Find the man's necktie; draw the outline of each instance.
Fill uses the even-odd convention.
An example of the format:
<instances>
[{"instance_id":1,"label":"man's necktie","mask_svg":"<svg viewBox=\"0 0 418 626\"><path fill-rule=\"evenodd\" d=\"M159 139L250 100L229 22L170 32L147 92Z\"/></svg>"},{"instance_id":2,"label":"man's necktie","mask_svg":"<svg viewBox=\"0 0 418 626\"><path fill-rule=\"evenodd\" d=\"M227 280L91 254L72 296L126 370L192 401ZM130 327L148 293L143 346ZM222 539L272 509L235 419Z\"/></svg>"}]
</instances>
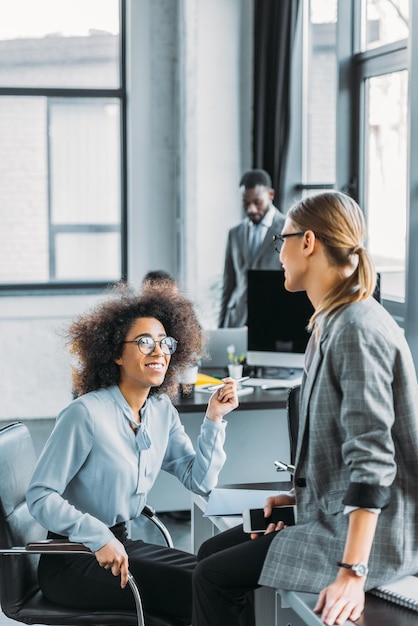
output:
<instances>
[{"instance_id":1,"label":"man's necktie","mask_svg":"<svg viewBox=\"0 0 418 626\"><path fill-rule=\"evenodd\" d=\"M257 253L261 243L262 226L263 225L259 224L253 227L253 233L251 249L251 262L253 262Z\"/></svg>"}]
</instances>

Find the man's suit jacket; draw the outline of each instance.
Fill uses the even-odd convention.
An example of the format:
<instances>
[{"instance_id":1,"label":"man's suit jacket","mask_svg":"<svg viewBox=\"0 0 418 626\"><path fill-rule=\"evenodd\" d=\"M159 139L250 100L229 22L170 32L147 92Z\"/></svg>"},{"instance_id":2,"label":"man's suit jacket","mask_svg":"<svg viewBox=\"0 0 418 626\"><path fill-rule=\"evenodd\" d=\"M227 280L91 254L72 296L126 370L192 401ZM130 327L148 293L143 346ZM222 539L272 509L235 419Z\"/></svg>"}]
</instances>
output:
<instances>
[{"instance_id":1,"label":"man's suit jacket","mask_svg":"<svg viewBox=\"0 0 418 626\"><path fill-rule=\"evenodd\" d=\"M318 592L334 580L338 570L336 562L342 559L349 517L344 512L344 497L353 486L378 499L383 493L390 494L390 502L380 513L370 558L366 589L418 571L418 418L417 379L410 352L402 331L391 317L372 297L365 301L351 305L334 317L323 330L301 389L300 419L294 481L297 505L297 524L278 532L269 549L260 580L261 584L285 589Z\"/></svg>"},{"instance_id":2,"label":"man's suit jacket","mask_svg":"<svg viewBox=\"0 0 418 626\"><path fill-rule=\"evenodd\" d=\"M250 226L247 220L229 230L226 250L219 322L219 327L240 327L247 324L247 273L249 269L280 269L281 265L278 255L273 244L273 234L281 234L286 217L275 208L276 212L271 226L268 230L262 243L253 261L251 263L251 252L249 242L249 232Z\"/></svg>"}]
</instances>

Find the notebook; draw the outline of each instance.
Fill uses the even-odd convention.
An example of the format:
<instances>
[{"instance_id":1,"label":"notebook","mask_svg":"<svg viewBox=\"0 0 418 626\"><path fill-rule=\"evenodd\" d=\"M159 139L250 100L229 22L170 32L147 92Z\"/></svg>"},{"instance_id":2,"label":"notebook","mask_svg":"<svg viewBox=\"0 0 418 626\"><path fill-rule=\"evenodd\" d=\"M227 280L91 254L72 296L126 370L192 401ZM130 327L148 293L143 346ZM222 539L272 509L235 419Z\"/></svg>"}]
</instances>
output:
<instances>
[{"instance_id":1,"label":"notebook","mask_svg":"<svg viewBox=\"0 0 418 626\"><path fill-rule=\"evenodd\" d=\"M226 368L228 361L227 347L233 345L235 348L235 354L239 356L247 353L247 336L248 332L246 327L238 328L223 328L207 330L208 341L206 347L206 351L211 356L202 359L200 367L203 371L208 368Z\"/></svg>"},{"instance_id":2,"label":"notebook","mask_svg":"<svg viewBox=\"0 0 418 626\"><path fill-rule=\"evenodd\" d=\"M418 577L413 575L409 575L390 583L379 586L369 591L369 593L396 604L413 610L418 612Z\"/></svg>"}]
</instances>

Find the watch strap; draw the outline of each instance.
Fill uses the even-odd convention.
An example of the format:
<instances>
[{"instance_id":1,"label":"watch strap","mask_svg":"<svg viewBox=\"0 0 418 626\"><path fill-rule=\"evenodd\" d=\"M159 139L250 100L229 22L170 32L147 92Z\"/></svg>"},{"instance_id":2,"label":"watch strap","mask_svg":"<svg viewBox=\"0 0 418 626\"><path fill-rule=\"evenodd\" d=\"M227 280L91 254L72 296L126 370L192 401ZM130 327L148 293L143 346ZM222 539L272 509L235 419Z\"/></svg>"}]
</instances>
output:
<instances>
[{"instance_id":1,"label":"watch strap","mask_svg":"<svg viewBox=\"0 0 418 626\"><path fill-rule=\"evenodd\" d=\"M338 567L342 567L350 570L354 572L357 576L361 577L363 576L367 576L368 572L368 567L367 565L363 563L353 564L349 564L342 562L338 561L337 564Z\"/></svg>"}]
</instances>

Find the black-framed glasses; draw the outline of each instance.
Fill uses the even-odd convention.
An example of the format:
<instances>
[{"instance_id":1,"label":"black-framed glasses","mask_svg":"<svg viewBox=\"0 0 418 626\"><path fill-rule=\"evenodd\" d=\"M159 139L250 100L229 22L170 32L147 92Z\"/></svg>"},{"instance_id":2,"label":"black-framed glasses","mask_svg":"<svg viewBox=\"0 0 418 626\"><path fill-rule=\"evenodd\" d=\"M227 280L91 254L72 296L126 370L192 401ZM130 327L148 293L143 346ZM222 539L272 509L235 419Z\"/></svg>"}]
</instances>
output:
<instances>
[{"instance_id":1,"label":"black-framed glasses","mask_svg":"<svg viewBox=\"0 0 418 626\"><path fill-rule=\"evenodd\" d=\"M153 353L155 349L157 343L159 343L162 352L166 355L172 355L176 350L178 344L177 340L172 337L168 336L156 341L152 337L144 336L134 340L125 341L122 343L136 343L138 348L141 353L145 355L149 355Z\"/></svg>"},{"instance_id":2,"label":"black-framed glasses","mask_svg":"<svg viewBox=\"0 0 418 626\"><path fill-rule=\"evenodd\" d=\"M286 239L286 238L303 236L305 233L301 231L296 232L288 233L277 235L273 235L273 241L275 249L279 254L282 246Z\"/></svg>"}]
</instances>

